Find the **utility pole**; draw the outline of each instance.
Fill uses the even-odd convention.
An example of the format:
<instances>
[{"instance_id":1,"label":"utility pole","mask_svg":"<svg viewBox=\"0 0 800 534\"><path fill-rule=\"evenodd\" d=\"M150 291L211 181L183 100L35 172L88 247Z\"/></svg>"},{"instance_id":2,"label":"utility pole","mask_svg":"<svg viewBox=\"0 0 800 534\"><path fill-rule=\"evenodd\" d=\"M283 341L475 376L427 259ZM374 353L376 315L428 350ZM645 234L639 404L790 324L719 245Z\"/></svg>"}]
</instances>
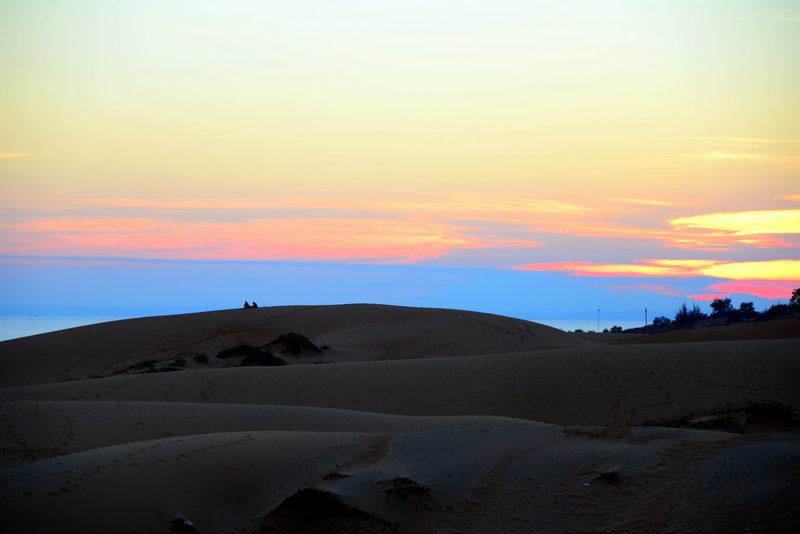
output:
<instances>
[{"instance_id":1,"label":"utility pole","mask_svg":"<svg viewBox=\"0 0 800 534\"><path fill-rule=\"evenodd\" d=\"M645 327L648 326L649 322L648 324L647 310L646 306L644 310L645 312Z\"/></svg>"}]
</instances>

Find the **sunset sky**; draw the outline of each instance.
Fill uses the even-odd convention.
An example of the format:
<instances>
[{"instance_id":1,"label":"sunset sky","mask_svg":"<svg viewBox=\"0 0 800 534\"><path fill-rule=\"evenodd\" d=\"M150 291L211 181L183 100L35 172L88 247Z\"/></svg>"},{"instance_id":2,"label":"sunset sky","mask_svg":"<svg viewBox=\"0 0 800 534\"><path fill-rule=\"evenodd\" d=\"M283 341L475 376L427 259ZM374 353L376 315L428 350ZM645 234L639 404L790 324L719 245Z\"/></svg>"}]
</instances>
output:
<instances>
[{"instance_id":1,"label":"sunset sky","mask_svg":"<svg viewBox=\"0 0 800 534\"><path fill-rule=\"evenodd\" d=\"M756 301L758 309L800 287L800 0L621 1L569 0L421 1L76 1L0 1L0 316L50 313L130 315L236 307L249 298L261 305L364 302L467 308L533 319L593 317L601 308L609 321L638 320L644 307L670 317L679 303L725 296Z\"/></svg>"}]
</instances>

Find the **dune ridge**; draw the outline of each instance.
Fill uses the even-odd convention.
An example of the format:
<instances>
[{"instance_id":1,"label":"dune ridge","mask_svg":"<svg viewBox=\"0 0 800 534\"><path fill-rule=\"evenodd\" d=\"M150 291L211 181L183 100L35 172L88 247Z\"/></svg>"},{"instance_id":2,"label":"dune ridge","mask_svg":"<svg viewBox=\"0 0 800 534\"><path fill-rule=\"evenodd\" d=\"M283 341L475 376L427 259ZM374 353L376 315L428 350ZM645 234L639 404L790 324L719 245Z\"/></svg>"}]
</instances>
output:
<instances>
[{"instance_id":1,"label":"dune ridge","mask_svg":"<svg viewBox=\"0 0 800 534\"><path fill-rule=\"evenodd\" d=\"M715 333L715 339L630 337L619 343L588 339L523 320L457 310L366 305L294 306L211 312L105 323L0 343L0 512L15 532L74 530L150 532L564 532L568 531L663 532L710 530L789 531L800 527L800 444L796 416L800 403L800 334L792 337L748 324L747 336ZM270 354L287 365L241 366L247 350ZM294 351L274 341L290 332L307 340L316 350Z\"/></svg>"}]
</instances>

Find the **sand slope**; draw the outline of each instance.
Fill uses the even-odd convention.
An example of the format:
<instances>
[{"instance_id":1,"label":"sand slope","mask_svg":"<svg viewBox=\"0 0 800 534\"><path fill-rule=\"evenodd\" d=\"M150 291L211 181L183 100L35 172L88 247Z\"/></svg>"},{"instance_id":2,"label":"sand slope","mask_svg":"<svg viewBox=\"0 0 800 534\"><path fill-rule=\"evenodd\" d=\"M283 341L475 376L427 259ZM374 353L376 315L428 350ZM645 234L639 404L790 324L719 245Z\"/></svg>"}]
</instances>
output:
<instances>
[{"instance_id":1,"label":"sand slope","mask_svg":"<svg viewBox=\"0 0 800 534\"><path fill-rule=\"evenodd\" d=\"M289 431L390 433L437 430L482 429L549 426L540 423L510 418L478 416L430 417L399 416L319 407L162 402L11 401L0 404L0 447L5 453L0 468L29 463L36 459L23 454L38 454L42 457L50 457L126 443L197 434L249 431Z\"/></svg>"},{"instance_id":2,"label":"sand slope","mask_svg":"<svg viewBox=\"0 0 800 534\"><path fill-rule=\"evenodd\" d=\"M64 525L80 525L80 532L163 532L177 519L189 520L199 532L301 532L305 531L422 532L445 530L452 532L677 531L724 530L736 527L790 525L796 508L796 474L800 466L796 440L781 436L755 444L740 436L696 431L639 431L637 443L616 442L566 433L559 429L522 427L509 429L457 430L393 434L314 432L239 432L196 435L120 445L45 460L3 471L3 522L18 532L60 531Z\"/></svg>"},{"instance_id":3,"label":"sand slope","mask_svg":"<svg viewBox=\"0 0 800 534\"><path fill-rule=\"evenodd\" d=\"M316 345L331 347L323 353L309 358L293 358L289 355L281 355L292 363L335 362L457 356L586 345L585 341L560 330L522 320L480 313L438 309L420 309L374 305L344 305L340 306L295 306L234 310L115 321L0 342L0 387L111 375L144 360L184 358L190 367L205 368L210 366L193 362L197 354L207 355L211 367L225 365L214 357L222 351L244 344L258 347L267 344L283 334L297 332L311 339Z\"/></svg>"},{"instance_id":4,"label":"sand slope","mask_svg":"<svg viewBox=\"0 0 800 534\"><path fill-rule=\"evenodd\" d=\"M746 404L756 402L781 402L800 406L800 339L647 346L646 355L639 346L595 347L473 356L321 365L223 369L141 374L0 389L0 400L40 400L198 402L316 406L404 415L488 415L512 417L566 425L604 425L627 426L654 419L668 418L686 412L700 412L728 404Z\"/></svg>"},{"instance_id":5,"label":"sand slope","mask_svg":"<svg viewBox=\"0 0 800 534\"><path fill-rule=\"evenodd\" d=\"M590 532L795 531L800 527L800 438L790 412L800 407L800 338L758 339L758 328L749 328L748 335L676 342L628 339L622 344L597 343L526 321L461 311L351 305L265 308L121 321L0 343L0 515L13 532L79 531L84 532ZM288 366L236 367L237 358L216 358L221 351L242 345L261 347L288 331L300 333L324 350L310 354L279 354ZM707 430L642 425L677 419L690 412ZM766 405L772 410L758 417L754 407Z\"/></svg>"}]
</instances>

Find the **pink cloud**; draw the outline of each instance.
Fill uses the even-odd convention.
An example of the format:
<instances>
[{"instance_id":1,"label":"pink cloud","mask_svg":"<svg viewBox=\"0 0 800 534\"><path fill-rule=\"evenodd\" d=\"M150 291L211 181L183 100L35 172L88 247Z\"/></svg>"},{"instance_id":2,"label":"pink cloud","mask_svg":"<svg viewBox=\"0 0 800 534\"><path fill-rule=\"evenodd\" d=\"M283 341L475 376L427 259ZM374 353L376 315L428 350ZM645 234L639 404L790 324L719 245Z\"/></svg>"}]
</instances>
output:
<instances>
[{"instance_id":1,"label":"pink cloud","mask_svg":"<svg viewBox=\"0 0 800 534\"><path fill-rule=\"evenodd\" d=\"M709 302L714 300L728 297L731 294L727 293L728 294L700 294L688 295L688 297L694 300L703 301L709 301Z\"/></svg>"},{"instance_id":2,"label":"pink cloud","mask_svg":"<svg viewBox=\"0 0 800 534\"><path fill-rule=\"evenodd\" d=\"M440 256L456 248L471 249L502 247L533 247L539 245L536 241L473 235L470 227L434 221L412 221L404 219L323 218L260 219L240 221L196 221L114 217L61 217L32 220L5 226L15 238L4 241L0 253L21 255L31 254L44 255L194 259L290 260L299 261L330 260L388 260L402 263Z\"/></svg>"},{"instance_id":3,"label":"pink cloud","mask_svg":"<svg viewBox=\"0 0 800 534\"><path fill-rule=\"evenodd\" d=\"M709 259L717 252L758 248L795 248L800 225L800 210L770 210L714 213L676 217L676 205L683 211L693 204L663 198L609 197L557 199L492 195L432 195L385 198L348 196L285 196L238 198L78 198L54 195L0 198L0 207L20 215L21 221L0 226L3 237L0 253L192 258L388 261L411 262L441 256L458 249L539 247L544 233L555 250L559 247L557 234L585 238L585 259L591 260L595 238L649 242L656 246L708 252ZM708 276L741 280L746 275L728 270L731 275L718 275L708 268L727 262L708 259L702 264L684 260L643 259L631 262L599 263L590 261L529 264L518 269L534 271L566 271L578 276L623 277L679 277ZM38 213L36 218L24 219L26 212ZM752 270L752 265L743 265L740 271ZM674 216L665 217L665 208ZM68 218L67 213L82 214Z\"/></svg>"},{"instance_id":4,"label":"pink cloud","mask_svg":"<svg viewBox=\"0 0 800 534\"><path fill-rule=\"evenodd\" d=\"M526 271L555 271L568 272L577 276L608 277L695 277L704 276L723 279L743 281L783 281L793 283L800 283L800 260L793 259L745 262L732 262L719 260L639 259L631 263L598 263L583 261L540 263L519 266L515 269Z\"/></svg>"},{"instance_id":5,"label":"pink cloud","mask_svg":"<svg viewBox=\"0 0 800 534\"><path fill-rule=\"evenodd\" d=\"M788 282L784 283L780 282L752 282L727 282L709 285L709 289L724 292L728 294L734 294L732 293L753 295L767 299L787 299L791 296L792 292L798 285L794 283Z\"/></svg>"}]
</instances>

